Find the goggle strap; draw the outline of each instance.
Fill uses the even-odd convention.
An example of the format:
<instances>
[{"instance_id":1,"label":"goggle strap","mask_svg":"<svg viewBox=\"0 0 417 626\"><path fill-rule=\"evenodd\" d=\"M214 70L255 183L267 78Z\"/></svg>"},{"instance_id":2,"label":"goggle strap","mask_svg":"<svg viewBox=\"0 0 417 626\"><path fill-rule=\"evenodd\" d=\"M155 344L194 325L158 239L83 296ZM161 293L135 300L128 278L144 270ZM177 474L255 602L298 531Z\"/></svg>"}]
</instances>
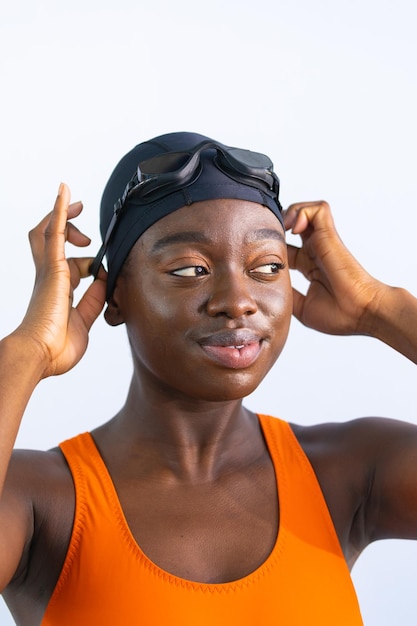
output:
<instances>
[{"instance_id":1,"label":"goggle strap","mask_svg":"<svg viewBox=\"0 0 417 626\"><path fill-rule=\"evenodd\" d=\"M89 271L92 276L96 279L101 265L107 249L110 238L119 218L120 213L126 199L122 197L123 198L118 199L114 206L114 210L112 218L110 222L101 246L97 255L89 267Z\"/></svg>"}]
</instances>

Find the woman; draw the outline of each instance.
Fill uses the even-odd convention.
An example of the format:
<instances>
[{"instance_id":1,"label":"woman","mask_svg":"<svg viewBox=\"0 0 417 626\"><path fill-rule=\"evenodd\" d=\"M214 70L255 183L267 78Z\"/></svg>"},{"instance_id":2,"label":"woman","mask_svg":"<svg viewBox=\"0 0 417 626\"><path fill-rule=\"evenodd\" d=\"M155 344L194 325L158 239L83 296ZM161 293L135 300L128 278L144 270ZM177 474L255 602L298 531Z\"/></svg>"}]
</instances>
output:
<instances>
[{"instance_id":1,"label":"woman","mask_svg":"<svg viewBox=\"0 0 417 626\"><path fill-rule=\"evenodd\" d=\"M119 162L104 192L101 211L102 248L95 259L65 259L65 240L82 247L90 242L71 222L82 210L81 203L69 204L69 189L62 184L53 210L30 234L37 274L34 291L24 322L0 344L1 379L0 410L2 496L0 510L0 585L18 624L213 624L361 624L360 613L348 570L367 544L382 537L417 537L417 490L414 467L417 448L417 427L402 422L377 419L304 427L247 411L241 400L256 388L278 358L287 338L291 314L315 329L333 334L367 334L382 340L415 362L417 357L416 300L408 292L383 285L366 273L344 246L335 230L328 205L323 202L297 203L282 213L279 201L279 181L268 158L190 133L173 133L138 145ZM82 358L87 346L88 332L107 300L105 318L110 325L125 324L132 352L133 376L124 407L108 422L47 452L11 451L24 409L39 380L68 371ZM290 289L289 267L302 272L311 283L306 296ZM96 277L75 308L71 307L74 290L91 271ZM285 229L302 236L302 248L285 245ZM107 254L108 275L100 265Z\"/></svg>"}]
</instances>

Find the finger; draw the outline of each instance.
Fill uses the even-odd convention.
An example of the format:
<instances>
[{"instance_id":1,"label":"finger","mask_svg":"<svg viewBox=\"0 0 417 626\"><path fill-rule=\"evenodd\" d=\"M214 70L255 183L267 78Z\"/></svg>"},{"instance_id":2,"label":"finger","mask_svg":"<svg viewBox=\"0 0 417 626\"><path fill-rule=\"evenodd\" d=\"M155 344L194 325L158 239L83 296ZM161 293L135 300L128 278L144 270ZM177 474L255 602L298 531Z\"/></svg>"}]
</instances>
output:
<instances>
[{"instance_id":1,"label":"finger","mask_svg":"<svg viewBox=\"0 0 417 626\"><path fill-rule=\"evenodd\" d=\"M61 183L55 204L44 230L45 253L47 258L54 260L65 258L65 249L63 245L67 240L77 245L84 246L89 245L90 240L87 236L83 234L72 224L68 220L76 217L81 213L83 206L81 202L76 202L69 205L70 196L70 192L67 185Z\"/></svg>"},{"instance_id":2,"label":"finger","mask_svg":"<svg viewBox=\"0 0 417 626\"><path fill-rule=\"evenodd\" d=\"M325 227L334 226L330 211L330 207L328 203L324 201L315 201L313 202L305 202L295 203L289 206L284 215L284 223L287 230L292 230L293 234L299 234L306 233L309 226L314 226L315 231L320 227Z\"/></svg>"},{"instance_id":3,"label":"finger","mask_svg":"<svg viewBox=\"0 0 417 626\"><path fill-rule=\"evenodd\" d=\"M69 204L68 209L68 216L67 214L68 219L71 219L75 218L79 216L83 209L83 203L80 201L76 201L76 202Z\"/></svg>"},{"instance_id":4,"label":"finger","mask_svg":"<svg viewBox=\"0 0 417 626\"><path fill-rule=\"evenodd\" d=\"M65 243L67 231L67 223L70 198L70 192L68 186L63 183L61 183L52 213L44 232L45 242L45 257L51 261L59 260L65 257Z\"/></svg>"},{"instance_id":5,"label":"finger","mask_svg":"<svg viewBox=\"0 0 417 626\"><path fill-rule=\"evenodd\" d=\"M66 238L67 242L77 246L82 247L88 246L91 242L90 238L79 230L75 225L71 223L67 223Z\"/></svg>"},{"instance_id":6,"label":"finger","mask_svg":"<svg viewBox=\"0 0 417 626\"><path fill-rule=\"evenodd\" d=\"M38 231L43 234L52 217L53 211L48 212L42 219L30 232ZM83 208L82 202L78 201L68 205L68 219L72 219L80 214Z\"/></svg>"},{"instance_id":7,"label":"finger","mask_svg":"<svg viewBox=\"0 0 417 626\"><path fill-rule=\"evenodd\" d=\"M49 213L40 221L38 225L29 232L29 238L33 257L37 267L44 257L45 247L45 240L58 236L61 246L62 238L62 227L63 219L59 220L56 219L58 213L65 218L64 239L75 245L82 247L88 245L92 242L89 237L82 233L72 224L67 221L78 216L81 212L83 208L83 204L79 201L67 205L65 216L65 206L63 211L62 200L58 194L53 211ZM62 189L69 194L69 190L67 186L63 184L60 188L59 194ZM63 249L58 257L62 258L61 253L65 254ZM54 232L54 229L58 229L58 232Z\"/></svg>"},{"instance_id":8,"label":"finger","mask_svg":"<svg viewBox=\"0 0 417 626\"><path fill-rule=\"evenodd\" d=\"M107 281L107 278L108 274L103 265L101 264L96 278L106 281ZM89 272L91 276L91 265L90 263Z\"/></svg>"},{"instance_id":9,"label":"finger","mask_svg":"<svg viewBox=\"0 0 417 626\"><path fill-rule=\"evenodd\" d=\"M333 219L330 211L330 207L327 202L321 201L308 206L305 206L299 209L295 223L292 229L293 234L306 235L313 231L317 232L321 230L330 230L335 231Z\"/></svg>"},{"instance_id":10,"label":"finger","mask_svg":"<svg viewBox=\"0 0 417 626\"><path fill-rule=\"evenodd\" d=\"M301 248L299 248L290 244L287 244L287 248L288 262L289 268L292 269L296 270L298 269L297 265L297 261L299 256L302 251Z\"/></svg>"},{"instance_id":11,"label":"finger","mask_svg":"<svg viewBox=\"0 0 417 626\"><path fill-rule=\"evenodd\" d=\"M305 248L299 248L295 246L287 244L288 263L291 270L295 270L303 274L304 277L311 281L312 279L312 272L317 270L317 262L315 258L309 256L306 252Z\"/></svg>"},{"instance_id":12,"label":"finger","mask_svg":"<svg viewBox=\"0 0 417 626\"><path fill-rule=\"evenodd\" d=\"M313 206L317 203L313 201L311 202L300 202L291 204L287 209L283 211L284 223L286 230L292 229L296 221L298 215L301 209L306 207Z\"/></svg>"},{"instance_id":13,"label":"finger","mask_svg":"<svg viewBox=\"0 0 417 626\"><path fill-rule=\"evenodd\" d=\"M293 314L296 319L301 322L302 322L303 317L304 305L306 297L300 292L297 289L293 288Z\"/></svg>"},{"instance_id":14,"label":"finger","mask_svg":"<svg viewBox=\"0 0 417 626\"><path fill-rule=\"evenodd\" d=\"M296 221L299 211L298 205L293 204L286 209L282 212L285 229L287 231L292 229Z\"/></svg>"},{"instance_id":15,"label":"finger","mask_svg":"<svg viewBox=\"0 0 417 626\"><path fill-rule=\"evenodd\" d=\"M80 257L78 258L69 258L68 263L70 271L71 286L74 290L78 286L82 278L86 278L90 276L89 269L92 259L91 257ZM106 279L106 274L103 275L102 278Z\"/></svg>"},{"instance_id":16,"label":"finger","mask_svg":"<svg viewBox=\"0 0 417 626\"><path fill-rule=\"evenodd\" d=\"M101 279L97 279L90 285L82 297L76 308L83 321L83 322L88 332L102 310L104 306L106 298L106 281Z\"/></svg>"},{"instance_id":17,"label":"finger","mask_svg":"<svg viewBox=\"0 0 417 626\"><path fill-rule=\"evenodd\" d=\"M38 263L43 257L46 246L46 240L54 240L54 244L57 245L56 239L57 235L59 240L59 246L62 248L61 255L63 254L65 239L65 231L69 206L70 194L69 189L66 185L62 183L59 188L57 197L52 211L44 217L38 225L29 232L29 238L35 263ZM51 254L51 244L49 244L49 251ZM77 206L74 210L77 211Z\"/></svg>"},{"instance_id":18,"label":"finger","mask_svg":"<svg viewBox=\"0 0 417 626\"><path fill-rule=\"evenodd\" d=\"M51 211L29 232L29 239L43 237L46 229L51 219L53 211ZM68 219L71 219L79 215L83 207L82 203L78 201L78 202L68 205Z\"/></svg>"}]
</instances>

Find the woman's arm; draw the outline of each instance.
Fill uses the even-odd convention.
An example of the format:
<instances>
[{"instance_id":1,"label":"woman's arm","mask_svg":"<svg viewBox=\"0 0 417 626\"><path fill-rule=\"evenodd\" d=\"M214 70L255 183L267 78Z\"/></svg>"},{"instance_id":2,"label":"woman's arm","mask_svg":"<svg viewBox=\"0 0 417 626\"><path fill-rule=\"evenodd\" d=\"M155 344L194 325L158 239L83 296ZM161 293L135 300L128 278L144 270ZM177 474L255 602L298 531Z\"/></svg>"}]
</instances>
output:
<instances>
[{"instance_id":1,"label":"woman's arm","mask_svg":"<svg viewBox=\"0 0 417 626\"><path fill-rule=\"evenodd\" d=\"M88 276L89 258L65 259L65 241L78 246L88 245L89 239L76 228L69 220L78 216L82 209L81 203L70 204L70 194L66 185L61 185L53 210L29 234L36 271L34 290L25 317L17 329L0 342L0 590L8 583L20 560L24 546L30 538L31 526L31 505L8 496L6 504L1 496L15 439L27 404L36 386L42 378L67 372L81 359L87 347L89 330L102 309L105 297L104 269L101 278L90 285L76 307L72 306L74 289L79 285L81 278Z\"/></svg>"},{"instance_id":2,"label":"woman's arm","mask_svg":"<svg viewBox=\"0 0 417 626\"><path fill-rule=\"evenodd\" d=\"M312 447L316 452L311 453L311 444L304 445L320 478L342 540L346 537L345 554L355 557L370 541L383 538L417 538L417 426L400 421L377 418L368 418L334 426L323 425L313 428L321 445ZM345 247L335 228L329 206L324 201L292 204L285 214L286 227L301 236L302 247L288 246L290 268L300 271L310 282L305 296L294 289L294 316L304 324L322 332L341 335L362 334L380 339L413 361L417 363L417 299L404 289L387 286L370 276ZM344 518L347 491L354 502L361 502L360 514L350 517L349 511ZM323 429L327 434L329 429L336 434L332 438L322 434ZM414 397L414 390L410 390L410 402ZM333 479L335 472L339 479L335 484Z\"/></svg>"}]
</instances>

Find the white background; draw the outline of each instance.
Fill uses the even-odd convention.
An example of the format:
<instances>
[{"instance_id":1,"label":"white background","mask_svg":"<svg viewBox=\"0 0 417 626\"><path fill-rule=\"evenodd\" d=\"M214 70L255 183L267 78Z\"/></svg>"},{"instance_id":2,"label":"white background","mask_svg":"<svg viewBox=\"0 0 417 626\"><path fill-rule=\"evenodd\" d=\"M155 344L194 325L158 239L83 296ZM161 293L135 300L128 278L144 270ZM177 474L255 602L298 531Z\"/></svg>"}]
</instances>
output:
<instances>
[{"instance_id":1,"label":"white background","mask_svg":"<svg viewBox=\"0 0 417 626\"><path fill-rule=\"evenodd\" d=\"M0 10L0 87L1 91L0 192L1 335L11 332L24 313L34 278L26 233L50 209L61 179L70 184L74 199L83 199L86 208L78 223L93 239L91 255L99 248L98 207L102 189L117 160L136 143L167 131L188 130L207 134L229 144L265 152L272 157L282 182L282 203L325 198L331 203L341 237L370 272L380 279L417 293L415 236L417 223L416 139L417 79L416 9L414 0L266 0L257 3L246 0L148 0L70 0L7 0ZM363 415L381 415L416 421L414 365L373 339L328 337L305 329L295 321L284 353L265 383L246 403L252 408L306 424L326 420L343 420ZM63 377L42 382L34 394L17 440L20 447L46 448L108 419L122 404L129 380L130 361L123 329L107 327L101 318L92 330L89 351L78 367ZM366 626L416 625L417 546L410 542L388 541L368 548L353 571ZM1 605L0 624L6 626L14 623Z\"/></svg>"}]
</instances>

